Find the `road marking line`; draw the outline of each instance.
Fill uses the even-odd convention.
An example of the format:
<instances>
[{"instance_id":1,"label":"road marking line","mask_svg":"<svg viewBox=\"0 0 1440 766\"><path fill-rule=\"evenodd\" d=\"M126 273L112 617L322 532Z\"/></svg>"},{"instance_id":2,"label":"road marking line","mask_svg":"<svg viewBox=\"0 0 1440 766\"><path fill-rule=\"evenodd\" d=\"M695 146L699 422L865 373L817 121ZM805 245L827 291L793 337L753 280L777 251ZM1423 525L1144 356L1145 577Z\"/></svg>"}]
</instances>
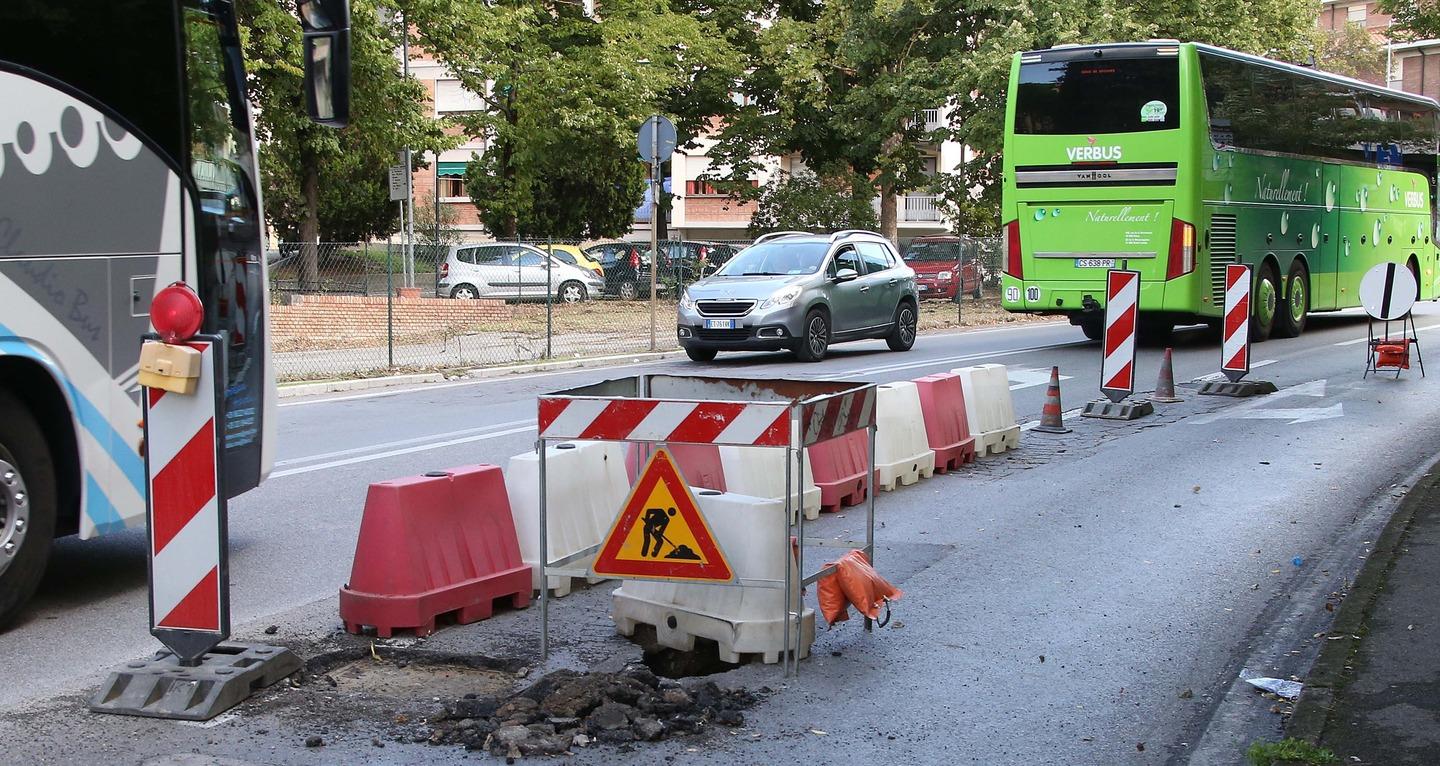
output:
<instances>
[{"instance_id":1,"label":"road marking line","mask_svg":"<svg viewBox=\"0 0 1440 766\"><path fill-rule=\"evenodd\" d=\"M534 431L535 425L531 424L526 426L461 438L453 439L429 444L425 444L373 454L344 459L308 466L273 472L268 476L271 480L283 477L323 470L425 451Z\"/></svg>"},{"instance_id":2,"label":"road marking line","mask_svg":"<svg viewBox=\"0 0 1440 766\"><path fill-rule=\"evenodd\" d=\"M1078 346L1093 345L1089 340L987 352L978 352L950 357L945 357L866 368L862 368L820 376L819 380L842 380L847 377L900 371L930 366L943 366L963 362L1030 353L1038 351L1055 350Z\"/></svg>"},{"instance_id":3,"label":"road marking line","mask_svg":"<svg viewBox=\"0 0 1440 766\"><path fill-rule=\"evenodd\" d=\"M426 435L402 440L372 444L365 446L275 461L274 466L278 468L378 450L405 446L433 441L437 439L445 439L483 433L499 429L523 425L533 425L534 421L526 419L493 424L481 427Z\"/></svg>"},{"instance_id":4,"label":"road marking line","mask_svg":"<svg viewBox=\"0 0 1440 766\"><path fill-rule=\"evenodd\" d=\"M1061 417L1062 421L1078 416L1083 412L1083 408L1077 408L1062 413ZM1023 432L1031 430L1041 424L1041 420L1033 420L1025 423L1020 426L1020 430Z\"/></svg>"},{"instance_id":5,"label":"road marking line","mask_svg":"<svg viewBox=\"0 0 1440 766\"><path fill-rule=\"evenodd\" d=\"M1368 336L1340 342L1332 344L1334 346L1346 346L1362 344L1368 341ZM1440 324L1433 324L1418 328L1417 332L1423 332L1435 329L1440 329Z\"/></svg>"},{"instance_id":6,"label":"road marking line","mask_svg":"<svg viewBox=\"0 0 1440 766\"><path fill-rule=\"evenodd\" d=\"M1216 372L1195 378L1190 381L1192 383L1220 380L1225 378L1224 372ZM1257 361L1251 364L1251 370L1266 366L1277 362L1279 360L1270 359Z\"/></svg>"}]
</instances>

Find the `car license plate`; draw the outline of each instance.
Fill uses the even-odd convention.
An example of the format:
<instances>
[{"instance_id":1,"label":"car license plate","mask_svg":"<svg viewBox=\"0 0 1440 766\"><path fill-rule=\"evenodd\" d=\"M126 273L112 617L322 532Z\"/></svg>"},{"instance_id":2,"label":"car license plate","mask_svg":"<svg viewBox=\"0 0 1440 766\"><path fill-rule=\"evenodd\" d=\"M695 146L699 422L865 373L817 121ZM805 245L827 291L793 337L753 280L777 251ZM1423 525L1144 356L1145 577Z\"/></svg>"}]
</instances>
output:
<instances>
[{"instance_id":1,"label":"car license plate","mask_svg":"<svg viewBox=\"0 0 1440 766\"><path fill-rule=\"evenodd\" d=\"M706 319L704 322L704 329L736 329L739 327L738 320L730 319Z\"/></svg>"},{"instance_id":2,"label":"car license plate","mask_svg":"<svg viewBox=\"0 0 1440 766\"><path fill-rule=\"evenodd\" d=\"M1115 259L1111 258L1077 258L1074 263L1076 268L1104 268L1109 269L1115 267Z\"/></svg>"},{"instance_id":3,"label":"car license plate","mask_svg":"<svg viewBox=\"0 0 1440 766\"><path fill-rule=\"evenodd\" d=\"M929 290L929 286L924 283L918 283L917 286L919 292L925 292Z\"/></svg>"}]
</instances>

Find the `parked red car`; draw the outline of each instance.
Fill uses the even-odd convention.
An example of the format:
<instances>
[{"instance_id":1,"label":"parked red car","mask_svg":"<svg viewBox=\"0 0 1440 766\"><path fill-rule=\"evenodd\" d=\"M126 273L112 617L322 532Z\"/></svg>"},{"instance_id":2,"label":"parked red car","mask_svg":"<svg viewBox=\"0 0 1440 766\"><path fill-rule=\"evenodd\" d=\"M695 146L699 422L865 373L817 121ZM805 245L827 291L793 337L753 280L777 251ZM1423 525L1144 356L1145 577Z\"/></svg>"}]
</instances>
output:
<instances>
[{"instance_id":1,"label":"parked red car","mask_svg":"<svg viewBox=\"0 0 1440 766\"><path fill-rule=\"evenodd\" d=\"M926 297L953 299L962 292L978 299L981 294L981 277L974 261L962 264L962 239L955 236L926 236L913 239L906 248L903 256L904 262L916 272L916 280L921 299Z\"/></svg>"}]
</instances>

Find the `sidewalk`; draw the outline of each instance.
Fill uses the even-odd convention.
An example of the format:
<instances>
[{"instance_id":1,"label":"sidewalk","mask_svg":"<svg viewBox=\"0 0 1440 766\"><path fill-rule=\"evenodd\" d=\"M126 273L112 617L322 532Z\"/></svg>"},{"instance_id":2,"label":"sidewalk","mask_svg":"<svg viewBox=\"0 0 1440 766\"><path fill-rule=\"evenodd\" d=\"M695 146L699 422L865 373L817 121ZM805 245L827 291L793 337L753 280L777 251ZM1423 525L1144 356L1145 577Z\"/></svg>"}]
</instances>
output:
<instances>
[{"instance_id":1,"label":"sidewalk","mask_svg":"<svg viewBox=\"0 0 1440 766\"><path fill-rule=\"evenodd\" d=\"M1310 674L1287 730L1288 735L1313 742L1333 751L1342 764L1432 764L1440 762L1440 467L1438 463L1409 493L1385 529L1335 619L1331 636Z\"/></svg>"}]
</instances>

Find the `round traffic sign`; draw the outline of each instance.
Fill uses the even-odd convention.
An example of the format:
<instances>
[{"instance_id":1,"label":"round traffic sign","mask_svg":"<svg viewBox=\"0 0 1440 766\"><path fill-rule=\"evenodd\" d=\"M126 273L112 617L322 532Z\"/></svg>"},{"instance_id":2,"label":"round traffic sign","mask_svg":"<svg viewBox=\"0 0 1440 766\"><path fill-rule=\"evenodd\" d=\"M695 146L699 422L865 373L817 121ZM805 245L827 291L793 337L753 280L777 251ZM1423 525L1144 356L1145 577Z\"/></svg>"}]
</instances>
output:
<instances>
[{"instance_id":1,"label":"round traffic sign","mask_svg":"<svg viewBox=\"0 0 1440 766\"><path fill-rule=\"evenodd\" d=\"M1376 265L1366 272L1359 285L1359 294L1362 305L1370 316L1379 320L1394 320L1405 316L1411 309L1418 294L1418 286L1414 276L1407 267L1391 262Z\"/></svg>"},{"instance_id":2,"label":"round traffic sign","mask_svg":"<svg viewBox=\"0 0 1440 766\"><path fill-rule=\"evenodd\" d=\"M668 160L676 146L676 130L672 121L662 115L651 115L639 128L637 141L640 158L647 162L664 162Z\"/></svg>"}]
</instances>

